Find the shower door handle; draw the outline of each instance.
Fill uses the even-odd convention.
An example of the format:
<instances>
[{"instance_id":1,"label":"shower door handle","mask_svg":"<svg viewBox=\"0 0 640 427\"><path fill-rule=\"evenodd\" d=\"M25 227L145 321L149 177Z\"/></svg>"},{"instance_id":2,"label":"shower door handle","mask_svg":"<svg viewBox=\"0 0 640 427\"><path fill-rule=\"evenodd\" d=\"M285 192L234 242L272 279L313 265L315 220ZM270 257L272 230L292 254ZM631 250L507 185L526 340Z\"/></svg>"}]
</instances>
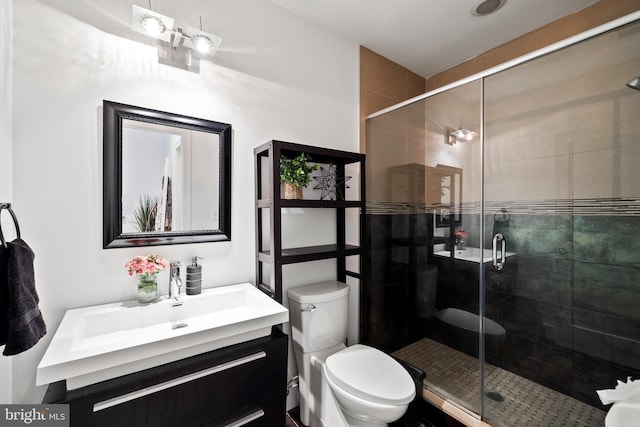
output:
<instances>
[{"instance_id":1,"label":"shower door handle","mask_svg":"<svg viewBox=\"0 0 640 427\"><path fill-rule=\"evenodd\" d=\"M504 237L500 232L494 235L492 243L493 265L497 270L502 270L504 267L506 256L506 241ZM500 242L501 250L500 260L498 260L498 242Z\"/></svg>"}]
</instances>

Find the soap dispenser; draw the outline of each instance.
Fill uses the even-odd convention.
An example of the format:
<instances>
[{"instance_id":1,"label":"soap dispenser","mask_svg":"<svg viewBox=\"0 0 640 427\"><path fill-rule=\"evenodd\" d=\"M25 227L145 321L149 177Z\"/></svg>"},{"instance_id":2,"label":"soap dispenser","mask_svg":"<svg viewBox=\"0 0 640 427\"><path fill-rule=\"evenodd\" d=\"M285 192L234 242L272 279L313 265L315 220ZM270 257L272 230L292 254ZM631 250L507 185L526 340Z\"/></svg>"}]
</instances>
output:
<instances>
[{"instance_id":1,"label":"soap dispenser","mask_svg":"<svg viewBox=\"0 0 640 427\"><path fill-rule=\"evenodd\" d=\"M198 259L204 259L200 257L194 256L192 259L192 265L187 266L186 279L186 291L187 295L196 295L201 293L202 275L202 265L198 265Z\"/></svg>"}]
</instances>

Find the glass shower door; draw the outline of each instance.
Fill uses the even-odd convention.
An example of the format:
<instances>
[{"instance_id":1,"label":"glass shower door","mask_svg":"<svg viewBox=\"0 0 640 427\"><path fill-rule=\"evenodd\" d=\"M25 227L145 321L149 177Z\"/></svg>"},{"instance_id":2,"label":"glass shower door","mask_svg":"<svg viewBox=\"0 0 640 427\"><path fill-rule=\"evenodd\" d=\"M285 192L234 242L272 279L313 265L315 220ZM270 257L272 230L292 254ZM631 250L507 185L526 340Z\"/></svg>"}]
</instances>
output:
<instances>
[{"instance_id":1,"label":"glass shower door","mask_svg":"<svg viewBox=\"0 0 640 427\"><path fill-rule=\"evenodd\" d=\"M480 411L480 360L479 344L480 249L481 163L480 124L481 86L479 80L438 94L368 120L367 129L367 202L369 252L371 271L367 298L369 306L365 342L388 351L426 371L426 392L454 402L476 414ZM464 130L472 131L471 135L463 135Z\"/></svg>"},{"instance_id":2,"label":"glass shower door","mask_svg":"<svg viewBox=\"0 0 640 427\"><path fill-rule=\"evenodd\" d=\"M481 81L474 81L432 96L425 100L426 127L425 162L428 168L425 174L425 207L433 222L433 237L426 242L425 255L427 271L418 269L416 284L418 289L416 325L420 328L420 335L428 345L424 352L425 358L430 359L428 366L427 390L455 402L476 414L480 414L480 369L481 365L479 336L481 243L480 217L481 195L481 145L480 141L481 105ZM419 289L430 289L433 295L422 295ZM431 306L425 303L430 297L434 300ZM435 271L434 276L428 275L429 271ZM431 312L420 307L429 307Z\"/></svg>"},{"instance_id":3,"label":"glass shower door","mask_svg":"<svg viewBox=\"0 0 640 427\"><path fill-rule=\"evenodd\" d=\"M480 82L476 81L433 96L369 121L367 154L371 160L368 170L369 212L373 212L370 224L378 224L376 230L383 230L382 221L386 221L390 235L386 245L378 231L372 256L382 260L373 264L381 266L386 259L395 271L395 277L378 287L375 276L372 280L372 295L386 288L385 295L397 295L401 288L405 296L403 309L406 328L393 335L396 341L402 340L395 355L423 369L427 374L425 392L454 402L476 414L480 411L480 364L479 338L480 254L481 147L479 138L480 128ZM384 200L385 216L374 213L378 203ZM376 320L381 319L381 309L374 309ZM386 188L386 194L375 191ZM380 340L372 343L380 346Z\"/></svg>"},{"instance_id":4,"label":"glass shower door","mask_svg":"<svg viewBox=\"0 0 640 427\"><path fill-rule=\"evenodd\" d=\"M485 363L483 367L483 417L493 426L537 425L542 426L570 425L601 426L607 409L601 405L594 390L614 387L618 379L638 376L640 368L640 315L636 305L640 303L640 244L623 245L640 232L640 120L640 92L625 88L625 83L640 72L640 24L627 26L485 78L484 145L484 248L492 252L492 261L484 264L485 334Z\"/></svg>"},{"instance_id":5,"label":"glass shower door","mask_svg":"<svg viewBox=\"0 0 640 427\"><path fill-rule=\"evenodd\" d=\"M640 25L639 21L473 82L455 87L367 120L367 192L368 286L363 292L364 321L363 340L426 371L424 398L438 403L443 398L481 417L493 426L602 426L607 408L600 403L595 390L615 387L617 379L640 378L640 163L640 92L624 85L640 73Z\"/></svg>"},{"instance_id":6,"label":"glass shower door","mask_svg":"<svg viewBox=\"0 0 640 427\"><path fill-rule=\"evenodd\" d=\"M569 328L570 317L572 242L572 222L570 201L572 197L572 112L563 107L572 90L560 65L552 55L485 78L485 163L484 246L491 254L491 261L484 265L485 329L485 363L483 369L483 417L494 426L530 425L539 412L533 407L528 419L525 414L530 398L544 392L537 384L561 388L570 373L572 360L567 350L572 346Z\"/></svg>"}]
</instances>

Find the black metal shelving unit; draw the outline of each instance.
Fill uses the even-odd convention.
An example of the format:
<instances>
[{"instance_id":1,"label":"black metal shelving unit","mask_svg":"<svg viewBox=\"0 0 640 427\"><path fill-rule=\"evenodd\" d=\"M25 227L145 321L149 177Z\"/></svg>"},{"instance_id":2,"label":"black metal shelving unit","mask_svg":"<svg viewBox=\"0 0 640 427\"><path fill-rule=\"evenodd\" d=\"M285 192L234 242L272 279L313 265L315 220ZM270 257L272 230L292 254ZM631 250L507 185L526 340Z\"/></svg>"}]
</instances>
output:
<instances>
[{"instance_id":1,"label":"black metal shelving unit","mask_svg":"<svg viewBox=\"0 0 640 427\"><path fill-rule=\"evenodd\" d=\"M337 262L336 280L346 282L347 276L359 279L362 285L363 276L365 220L366 216L365 195L365 154L356 153L273 140L254 149L254 169L256 196L255 201L256 229L256 286L270 295L277 301L282 302L282 265L335 258ZM343 198L335 200L290 200L282 198L281 189L279 160L281 156L294 157L303 152L310 157L312 163L335 165L338 189L335 194ZM336 213L336 244L291 248L282 248L282 208L303 208L334 209ZM345 165L359 163L359 172L360 178L358 183L360 199L356 200L345 200ZM360 213L358 224L359 230L358 244L346 244L346 209L358 209ZM359 255L358 272L348 271L346 267L346 256ZM269 210L268 221L262 213L263 208ZM269 267L269 273L267 278L263 268L266 263ZM263 241L268 226L268 244ZM349 181L349 187L355 184Z\"/></svg>"}]
</instances>

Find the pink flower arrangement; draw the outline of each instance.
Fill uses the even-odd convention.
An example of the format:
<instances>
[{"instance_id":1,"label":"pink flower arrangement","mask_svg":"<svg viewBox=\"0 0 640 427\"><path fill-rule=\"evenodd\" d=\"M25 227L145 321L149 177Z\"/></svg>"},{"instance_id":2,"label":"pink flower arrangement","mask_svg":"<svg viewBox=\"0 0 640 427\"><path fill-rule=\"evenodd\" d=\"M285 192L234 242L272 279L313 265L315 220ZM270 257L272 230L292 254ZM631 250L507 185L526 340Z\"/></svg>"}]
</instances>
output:
<instances>
[{"instance_id":1,"label":"pink flower arrangement","mask_svg":"<svg viewBox=\"0 0 640 427\"><path fill-rule=\"evenodd\" d=\"M454 231L454 235L457 239L460 238L467 238L468 236L464 229L455 229Z\"/></svg>"},{"instance_id":2,"label":"pink flower arrangement","mask_svg":"<svg viewBox=\"0 0 640 427\"><path fill-rule=\"evenodd\" d=\"M458 245L463 243L464 239L468 237L468 235L464 229L460 228L454 230L455 244Z\"/></svg>"},{"instance_id":3,"label":"pink flower arrangement","mask_svg":"<svg viewBox=\"0 0 640 427\"><path fill-rule=\"evenodd\" d=\"M135 274L142 275L153 275L165 270L168 267L169 263L166 259L160 257L155 254L150 254L146 256L137 256L125 264L125 268L127 268L130 276Z\"/></svg>"}]
</instances>

